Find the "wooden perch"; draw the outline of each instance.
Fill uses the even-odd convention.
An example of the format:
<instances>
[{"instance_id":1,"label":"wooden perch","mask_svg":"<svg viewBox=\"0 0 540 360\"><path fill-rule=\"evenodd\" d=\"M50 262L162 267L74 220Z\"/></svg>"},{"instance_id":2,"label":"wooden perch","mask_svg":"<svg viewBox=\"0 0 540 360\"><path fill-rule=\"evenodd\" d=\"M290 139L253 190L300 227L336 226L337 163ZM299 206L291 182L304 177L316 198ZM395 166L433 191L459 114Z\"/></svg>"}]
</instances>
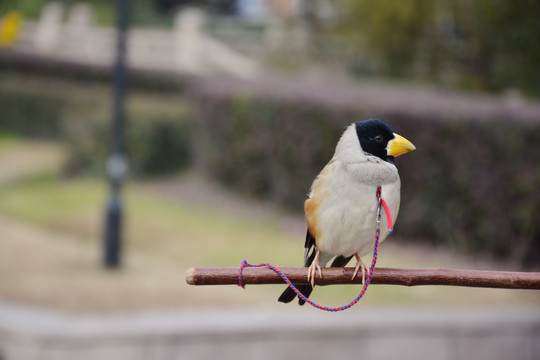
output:
<instances>
[{"instance_id":1,"label":"wooden perch","mask_svg":"<svg viewBox=\"0 0 540 360\"><path fill-rule=\"evenodd\" d=\"M375 268L371 284L401 285L405 286L434 285L494 288L525 289L535 289L540 290L540 272L523 272L489 271L446 269L410 269L388 268ZM239 268L189 268L186 273L186 282L191 285L238 285ZM357 276L354 280L351 280L354 268L324 268L322 271L323 275L322 279L317 276L315 280L315 285L352 284L361 284L361 276ZM243 268L243 280L245 284L284 284L283 278L268 268ZM307 267L280 267L281 271L295 284L307 284Z\"/></svg>"}]
</instances>

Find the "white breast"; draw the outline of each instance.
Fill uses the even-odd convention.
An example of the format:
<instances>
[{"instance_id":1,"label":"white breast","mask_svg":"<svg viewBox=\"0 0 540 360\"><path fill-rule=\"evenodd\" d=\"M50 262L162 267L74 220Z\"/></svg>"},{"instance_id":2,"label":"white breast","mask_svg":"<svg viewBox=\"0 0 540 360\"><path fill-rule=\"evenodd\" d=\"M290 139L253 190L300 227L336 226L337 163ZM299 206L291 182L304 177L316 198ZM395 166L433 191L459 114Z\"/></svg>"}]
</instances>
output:
<instances>
[{"instance_id":1,"label":"white breast","mask_svg":"<svg viewBox=\"0 0 540 360\"><path fill-rule=\"evenodd\" d=\"M377 185L372 185L356 182L349 176L336 176L327 189L332 193L321 206L317 221L319 230L317 244L320 251L327 254L348 256L358 253L362 256L372 251L376 230L376 218L378 202L376 196ZM382 195L389 206L394 221L396 220L399 207L400 182L398 178L395 182L382 185ZM386 216L383 211L381 221L381 242L388 236Z\"/></svg>"},{"instance_id":2,"label":"white breast","mask_svg":"<svg viewBox=\"0 0 540 360\"><path fill-rule=\"evenodd\" d=\"M382 196L389 206L394 223L398 214L400 199L400 181L397 169L394 165L362 152L352 126L345 131L339 142L333 159L321 173L320 177L315 182L310 196L315 197L324 194L317 215L317 236L316 243L319 250L324 254L350 256L358 252L361 256L372 252L376 231L376 218L378 202L376 195L377 187L382 186ZM381 242L388 236L386 215L383 210L381 221Z\"/></svg>"}]
</instances>

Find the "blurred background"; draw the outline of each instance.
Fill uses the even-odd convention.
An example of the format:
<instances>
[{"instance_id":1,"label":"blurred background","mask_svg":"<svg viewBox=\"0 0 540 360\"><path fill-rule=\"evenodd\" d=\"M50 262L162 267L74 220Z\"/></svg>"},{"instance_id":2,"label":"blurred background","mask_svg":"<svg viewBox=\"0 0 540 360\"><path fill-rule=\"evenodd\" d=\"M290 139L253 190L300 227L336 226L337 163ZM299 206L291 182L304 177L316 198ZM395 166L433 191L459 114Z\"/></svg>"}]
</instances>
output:
<instances>
[{"instance_id":1,"label":"blurred background","mask_svg":"<svg viewBox=\"0 0 540 360\"><path fill-rule=\"evenodd\" d=\"M0 359L129 359L250 358L348 356L421 359L502 358L536 359L540 357L540 295L538 291L432 287L372 286L360 303L346 314L320 314L314 309L276 303L284 286L190 287L183 281L187 267L236 267L243 260L301 267L305 232L302 205L314 177L328 161L345 126L357 120L380 118L415 144L418 150L396 160L402 181L402 203L395 234L381 246L378 267L437 267L540 272L540 46L540 2L499 0L357 0L116 0L72 1L0 0ZM118 267L103 266L111 176L118 186L122 210ZM115 89L119 4L127 19L127 88L125 108ZM129 169L127 178L111 175L114 121L125 110L123 142ZM343 305L356 296L360 289L353 286L317 287L312 299L327 305Z\"/></svg>"}]
</instances>

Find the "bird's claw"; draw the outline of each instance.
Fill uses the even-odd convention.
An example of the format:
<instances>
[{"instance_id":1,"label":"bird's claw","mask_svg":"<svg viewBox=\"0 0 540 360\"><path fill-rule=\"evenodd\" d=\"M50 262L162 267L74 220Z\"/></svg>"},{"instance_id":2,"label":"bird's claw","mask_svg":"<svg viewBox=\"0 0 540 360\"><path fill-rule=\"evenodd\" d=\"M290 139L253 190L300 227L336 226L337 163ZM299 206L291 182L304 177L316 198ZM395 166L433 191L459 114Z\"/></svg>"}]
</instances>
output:
<instances>
[{"instance_id":1,"label":"bird's claw","mask_svg":"<svg viewBox=\"0 0 540 360\"><path fill-rule=\"evenodd\" d=\"M308 269L308 274L307 278L308 282L310 282L313 287L314 285L315 278L317 271L319 274L319 276L322 280L322 271L320 266L318 262L317 263L313 263Z\"/></svg>"},{"instance_id":2,"label":"bird's claw","mask_svg":"<svg viewBox=\"0 0 540 360\"><path fill-rule=\"evenodd\" d=\"M365 282L366 274L367 270L368 270L366 266L362 261L359 255L357 254L355 254L356 260L357 258L357 263L355 267L355 270L351 279L352 281L355 278L359 270L361 270L362 274L362 284L366 283Z\"/></svg>"},{"instance_id":3,"label":"bird's claw","mask_svg":"<svg viewBox=\"0 0 540 360\"><path fill-rule=\"evenodd\" d=\"M317 271L319 274L319 276L322 280L322 270L319 261L320 252L318 251L311 265L309 266L307 274L307 281L311 283L312 287L314 286L315 278Z\"/></svg>"}]
</instances>

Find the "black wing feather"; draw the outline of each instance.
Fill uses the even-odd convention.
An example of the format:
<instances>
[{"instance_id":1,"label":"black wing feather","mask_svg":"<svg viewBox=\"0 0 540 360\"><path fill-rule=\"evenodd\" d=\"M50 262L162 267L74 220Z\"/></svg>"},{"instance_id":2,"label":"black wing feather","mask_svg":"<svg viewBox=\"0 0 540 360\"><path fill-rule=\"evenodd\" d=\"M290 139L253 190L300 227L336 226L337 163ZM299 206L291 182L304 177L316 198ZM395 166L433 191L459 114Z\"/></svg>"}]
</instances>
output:
<instances>
[{"instance_id":1,"label":"black wing feather","mask_svg":"<svg viewBox=\"0 0 540 360\"><path fill-rule=\"evenodd\" d=\"M304 250L304 265L305 267L309 267L312 263L314 259L316 252L315 244L315 240L314 236L310 233L309 229L307 229ZM311 254L309 253L311 250Z\"/></svg>"},{"instance_id":2,"label":"black wing feather","mask_svg":"<svg viewBox=\"0 0 540 360\"><path fill-rule=\"evenodd\" d=\"M309 267L312 263L315 257L316 253L315 243L315 239L308 229L306 235L305 247L304 264L305 267ZM296 293L289 286L281 295L278 300L279 302L288 303L292 301L296 297ZM299 285L294 285L306 298L310 296L311 292L313 291L313 287L309 284ZM304 305L305 301L299 298L299 304Z\"/></svg>"}]
</instances>

